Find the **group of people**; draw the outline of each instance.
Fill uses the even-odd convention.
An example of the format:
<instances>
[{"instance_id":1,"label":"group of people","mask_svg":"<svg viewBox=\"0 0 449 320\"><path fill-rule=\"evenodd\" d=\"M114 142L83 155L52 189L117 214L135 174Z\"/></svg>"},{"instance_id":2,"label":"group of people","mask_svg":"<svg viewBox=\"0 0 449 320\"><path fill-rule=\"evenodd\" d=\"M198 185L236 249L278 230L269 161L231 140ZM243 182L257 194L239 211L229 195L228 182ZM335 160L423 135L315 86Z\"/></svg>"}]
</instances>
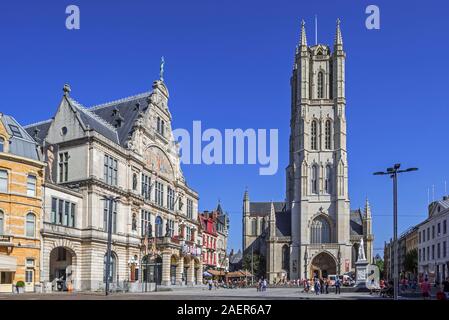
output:
<instances>
[{"instance_id":1,"label":"group of people","mask_svg":"<svg viewBox=\"0 0 449 320\"><path fill-rule=\"evenodd\" d=\"M399 288L403 293L408 289L412 289L412 292L416 292L417 288L419 287L423 299L426 300L431 299L432 295L432 285L427 277L419 283L415 280L401 279ZM437 288L437 292L435 296L437 300L449 300L449 277L447 277L440 285L437 281L433 286ZM382 279L379 284L380 286L380 296L385 297L393 297L394 288L394 284L391 279L388 283Z\"/></svg>"},{"instance_id":2,"label":"group of people","mask_svg":"<svg viewBox=\"0 0 449 320\"><path fill-rule=\"evenodd\" d=\"M258 292L263 292L267 290L268 283L266 279L262 278L260 279L259 279L257 283L257 287L256 287Z\"/></svg>"},{"instance_id":3,"label":"group of people","mask_svg":"<svg viewBox=\"0 0 449 320\"><path fill-rule=\"evenodd\" d=\"M248 284L246 279L229 279L226 281L222 279L220 280L215 279L214 281L211 277L211 279L205 280L209 290L215 289L216 290L220 288L228 288L232 289L237 288L246 288Z\"/></svg>"},{"instance_id":4,"label":"group of people","mask_svg":"<svg viewBox=\"0 0 449 320\"><path fill-rule=\"evenodd\" d=\"M329 288L333 286L335 288L334 293L337 294L341 294L341 285L342 285L341 281L339 277L336 278L333 284L332 284L330 279L326 278L323 278L315 277L312 279L306 279L302 281L304 289L303 292L308 293L312 291L317 295L322 294L329 294Z\"/></svg>"}]
</instances>

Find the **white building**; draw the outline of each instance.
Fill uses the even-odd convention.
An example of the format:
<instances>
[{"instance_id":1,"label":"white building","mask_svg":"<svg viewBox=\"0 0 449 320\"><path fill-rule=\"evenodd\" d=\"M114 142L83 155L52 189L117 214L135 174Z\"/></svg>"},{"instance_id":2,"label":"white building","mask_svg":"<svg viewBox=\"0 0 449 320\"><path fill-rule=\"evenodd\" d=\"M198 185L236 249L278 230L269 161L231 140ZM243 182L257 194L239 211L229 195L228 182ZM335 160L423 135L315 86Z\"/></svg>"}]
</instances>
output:
<instances>
[{"instance_id":1,"label":"white building","mask_svg":"<svg viewBox=\"0 0 449 320\"><path fill-rule=\"evenodd\" d=\"M448 267L449 269L449 256L447 251L447 247L449 242L448 224L449 216L449 196L444 196L442 199L431 203L428 208L428 217L424 222L419 225L418 234L418 255L419 273L420 277L428 277L431 282L438 281L440 284L443 279L449 276Z\"/></svg>"},{"instance_id":2,"label":"white building","mask_svg":"<svg viewBox=\"0 0 449 320\"><path fill-rule=\"evenodd\" d=\"M86 109L71 97L69 86L64 86L64 95L53 119L27 126L26 130L42 147L48 167L45 186L45 217L42 228L43 247L42 254L42 279L48 288L58 278L71 278L70 283L75 290L96 290L104 287L106 276L105 260L107 247L108 203L103 197L117 197L112 207L112 264L108 273L113 285L122 285L125 280L133 283L156 282L163 285L178 284L191 284L202 281L201 241L198 237L198 194L187 185L180 167L179 151L173 140L171 125L172 116L168 106L169 93L163 81L154 81L152 91Z\"/></svg>"}]
</instances>

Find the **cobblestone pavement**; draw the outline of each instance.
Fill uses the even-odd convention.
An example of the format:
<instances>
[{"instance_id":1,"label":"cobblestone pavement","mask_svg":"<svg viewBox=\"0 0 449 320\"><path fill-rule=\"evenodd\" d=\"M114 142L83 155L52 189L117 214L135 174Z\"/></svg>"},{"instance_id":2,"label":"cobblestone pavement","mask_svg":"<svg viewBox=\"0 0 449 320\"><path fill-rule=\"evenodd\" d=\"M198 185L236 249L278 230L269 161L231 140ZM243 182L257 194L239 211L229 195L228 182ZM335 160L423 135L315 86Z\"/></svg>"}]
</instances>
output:
<instances>
[{"instance_id":1,"label":"cobblestone pavement","mask_svg":"<svg viewBox=\"0 0 449 320\"><path fill-rule=\"evenodd\" d=\"M341 293L339 296L334 293L316 295L312 293L301 293L302 289L294 288L277 288L269 289L265 292L257 292L254 288L246 289L228 289L208 290L204 288L184 288L171 291L165 291L145 293L113 293L106 297L103 293L62 293L36 294L32 293L20 294L6 294L0 295L0 300L104 300L102 299L115 300L205 300L209 299L214 300L238 300L259 299L263 300L302 299L315 299L332 300L337 299L350 300L383 299L387 300L387 298L381 298L377 295L370 295L369 293L351 292Z\"/></svg>"}]
</instances>

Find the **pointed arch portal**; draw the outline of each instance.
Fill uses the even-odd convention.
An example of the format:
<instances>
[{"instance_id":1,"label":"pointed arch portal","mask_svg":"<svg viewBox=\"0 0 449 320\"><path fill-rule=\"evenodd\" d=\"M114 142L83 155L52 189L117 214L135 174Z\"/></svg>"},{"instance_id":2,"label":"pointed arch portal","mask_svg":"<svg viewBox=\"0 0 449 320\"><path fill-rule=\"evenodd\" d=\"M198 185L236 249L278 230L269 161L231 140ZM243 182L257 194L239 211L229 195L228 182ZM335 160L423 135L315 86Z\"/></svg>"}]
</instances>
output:
<instances>
[{"instance_id":1,"label":"pointed arch portal","mask_svg":"<svg viewBox=\"0 0 449 320\"><path fill-rule=\"evenodd\" d=\"M313 258L311 264L310 269L312 277L326 278L330 275L336 275L337 270L335 258L330 254L326 252L321 252Z\"/></svg>"}]
</instances>

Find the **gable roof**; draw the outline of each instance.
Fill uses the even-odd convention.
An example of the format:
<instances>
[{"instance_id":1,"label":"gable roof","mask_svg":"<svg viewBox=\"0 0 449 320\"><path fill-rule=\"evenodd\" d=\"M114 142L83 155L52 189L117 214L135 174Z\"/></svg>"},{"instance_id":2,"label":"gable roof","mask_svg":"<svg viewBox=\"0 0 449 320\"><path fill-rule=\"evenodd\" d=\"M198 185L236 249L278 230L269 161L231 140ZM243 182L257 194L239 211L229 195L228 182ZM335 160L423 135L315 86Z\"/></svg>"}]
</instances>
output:
<instances>
[{"instance_id":1,"label":"gable roof","mask_svg":"<svg viewBox=\"0 0 449 320\"><path fill-rule=\"evenodd\" d=\"M2 115L1 120L6 130L10 136L9 143L9 153L26 158L37 160L41 159L39 151L38 146L35 141L28 133L12 116L6 115ZM18 133L18 135L14 135L11 126L15 126Z\"/></svg>"},{"instance_id":2,"label":"gable roof","mask_svg":"<svg viewBox=\"0 0 449 320\"><path fill-rule=\"evenodd\" d=\"M271 212L271 202L250 202L250 216L269 216ZM284 211L285 207L285 202L273 202L274 207L276 212Z\"/></svg>"},{"instance_id":3,"label":"gable roof","mask_svg":"<svg viewBox=\"0 0 449 320\"><path fill-rule=\"evenodd\" d=\"M363 235L363 220L362 213L360 209L355 209L357 210L351 210L350 215L350 235Z\"/></svg>"},{"instance_id":4,"label":"gable roof","mask_svg":"<svg viewBox=\"0 0 449 320\"><path fill-rule=\"evenodd\" d=\"M70 106L77 112L79 120L84 127L95 131L110 140L126 148L126 143L132 132L136 121L139 115L148 108L149 102L149 98L152 92L150 91L144 93L87 108L71 97L67 96L67 100ZM43 143L53 119L49 119L38 123L28 125L24 127L30 136L32 136L39 144Z\"/></svg>"}]
</instances>

